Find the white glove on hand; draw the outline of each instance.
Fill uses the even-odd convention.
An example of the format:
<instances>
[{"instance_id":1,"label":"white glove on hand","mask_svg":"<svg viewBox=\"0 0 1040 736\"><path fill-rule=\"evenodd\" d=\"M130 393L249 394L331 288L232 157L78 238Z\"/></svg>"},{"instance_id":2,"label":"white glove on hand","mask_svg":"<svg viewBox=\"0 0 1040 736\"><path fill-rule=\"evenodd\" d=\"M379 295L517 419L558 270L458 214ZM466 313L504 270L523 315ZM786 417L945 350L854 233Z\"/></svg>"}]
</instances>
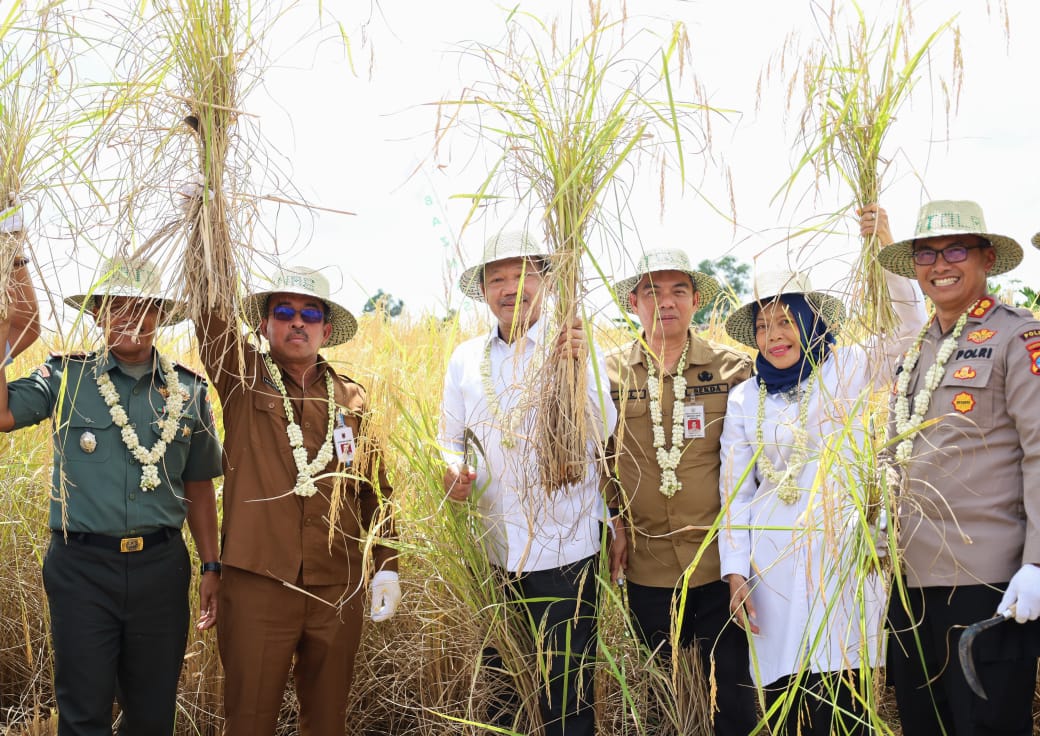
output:
<instances>
[{"instance_id":1,"label":"white glove on hand","mask_svg":"<svg viewBox=\"0 0 1040 736\"><path fill-rule=\"evenodd\" d=\"M1040 615L1040 568L1032 564L1026 564L1011 578L1006 591L997 608L998 613L1004 613L1014 604L1016 610L1014 615L1016 622L1021 623L1036 620Z\"/></svg>"},{"instance_id":2,"label":"white glove on hand","mask_svg":"<svg viewBox=\"0 0 1040 736\"><path fill-rule=\"evenodd\" d=\"M9 234L24 231L24 226L21 203L17 195L12 194L11 199L11 206L0 212L0 232Z\"/></svg>"},{"instance_id":3,"label":"white glove on hand","mask_svg":"<svg viewBox=\"0 0 1040 736\"><path fill-rule=\"evenodd\" d=\"M394 615L402 597L402 593L399 583L399 577L397 572L381 570L373 576L370 587L371 601L371 618L375 623L386 620Z\"/></svg>"}]
</instances>

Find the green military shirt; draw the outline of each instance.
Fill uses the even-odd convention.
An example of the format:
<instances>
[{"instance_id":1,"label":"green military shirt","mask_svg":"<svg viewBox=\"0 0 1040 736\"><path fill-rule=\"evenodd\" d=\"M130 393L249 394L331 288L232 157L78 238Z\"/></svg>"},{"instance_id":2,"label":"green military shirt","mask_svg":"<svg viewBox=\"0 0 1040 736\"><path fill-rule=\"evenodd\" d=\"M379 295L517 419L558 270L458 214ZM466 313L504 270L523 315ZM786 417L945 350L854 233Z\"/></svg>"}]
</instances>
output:
<instances>
[{"instance_id":1,"label":"green military shirt","mask_svg":"<svg viewBox=\"0 0 1040 736\"><path fill-rule=\"evenodd\" d=\"M160 486L144 492L141 487L142 468L122 440L121 433L99 391L96 375L107 372L143 448L150 450L161 437L157 422L163 417L169 392L157 360L152 372L137 380L120 370L115 357L94 354L54 355L27 377L9 383L9 404L17 430L53 418L54 462L49 522L52 529L120 536L148 533L163 527L180 528L185 518L184 481L205 481L221 475L221 446L216 436L205 379L176 364L180 387L187 393L179 428L157 466Z\"/></svg>"}]
</instances>

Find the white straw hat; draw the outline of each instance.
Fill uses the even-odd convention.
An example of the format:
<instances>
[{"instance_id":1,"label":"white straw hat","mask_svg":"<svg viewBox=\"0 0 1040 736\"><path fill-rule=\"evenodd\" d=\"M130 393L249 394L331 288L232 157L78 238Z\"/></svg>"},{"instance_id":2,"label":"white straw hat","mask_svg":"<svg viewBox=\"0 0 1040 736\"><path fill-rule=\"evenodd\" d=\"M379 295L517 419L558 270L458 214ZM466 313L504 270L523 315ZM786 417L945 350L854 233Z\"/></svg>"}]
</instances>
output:
<instances>
[{"instance_id":1,"label":"white straw hat","mask_svg":"<svg viewBox=\"0 0 1040 736\"><path fill-rule=\"evenodd\" d=\"M968 234L986 239L994 249L996 259L989 275L994 276L1010 271L1023 260L1023 248L1012 238L988 232L981 207L973 201L959 201L939 200L930 202L921 207L914 237L891 244L878 252L878 260L884 268L893 273L912 279L916 278L913 257L913 243L920 239Z\"/></svg>"},{"instance_id":2,"label":"white straw hat","mask_svg":"<svg viewBox=\"0 0 1040 736\"><path fill-rule=\"evenodd\" d=\"M544 247L536 245L527 232L516 231L499 233L486 241L482 257L480 262L464 271L459 280L459 287L463 294L477 301L485 301L481 288L483 269L491 263L512 258L541 258L549 261L550 255Z\"/></svg>"},{"instance_id":3,"label":"white straw hat","mask_svg":"<svg viewBox=\"0 0 1040 736\"><path fill-rule=\"evenodd\" d=\"M283 293L315 297L326 305L332 329L330 336L324 345L330 347L349 341L356 334L357 324L355 317L346 309L329 298L330 288L328 279L317 270L300 266L284 267L271 280L271 287L265 290L252 293L243 300L243 316L251 328L256 329L266 316L268 299L272 294Z\"/></svg>"},{"instance_id":4,"label":"white straw hat","mask_svg":"<svg viewBox=\"0 0 1040 736\"><path fill-rule=\"evenodd\" d=\"M814 290L807 274L782 269L756 274L753 289L753 298L728 316L725 325L727 333L735 340L754 349L759 349L755 338L754 309L755 305L762 306L771 302L777 297L787 294L801 294L825 323L832 334L837 333L845 314L845 307L841 300L822 291Z\"/></svg>"},{"instance_id":5,"label":"white straw hat","mask_svg":"<svg viewBox=\"0 0 1040 736\"><path fill-rule=\"evenodd\" d=\"M686 252L678 249L657 249L645 253L638 263L635 274L615 283L614 290L620 303L627 311L632 312L629 296L644 276L655 272L678 271L689 275L693 281L696 292L700 294L700 306L708 305L721 291L720 283L713 277L701 272L693 270Z\"/></svg>"},{"instance_id":6,"label":"white straw hat","mask_svg":"<svg viewBox=\"0 0 1040 736\"><path fill-rule=\"evenodd\" d=\"M63 302L81 311L90 311L94 300L116 297L122 297L155 301L160 305L162 312L160 326L176 324L187 317L183 302L170 299L162 295L162 282L160 274L154 264L144 258L129 259L119 256L106 260L102 266L100 278L94 284L88 293L66 297Z\"/></svg>"}]
</instances>

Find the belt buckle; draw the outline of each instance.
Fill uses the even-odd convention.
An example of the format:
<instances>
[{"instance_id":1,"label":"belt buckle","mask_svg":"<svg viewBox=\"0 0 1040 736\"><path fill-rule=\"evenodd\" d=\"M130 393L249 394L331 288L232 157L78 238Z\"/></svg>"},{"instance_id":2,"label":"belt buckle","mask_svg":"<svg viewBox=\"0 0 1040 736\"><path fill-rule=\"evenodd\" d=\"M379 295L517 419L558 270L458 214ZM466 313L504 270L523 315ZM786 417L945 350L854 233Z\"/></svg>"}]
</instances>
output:
<instances>
[{"instance_id":1,"label":"belt buckle","mask_svg":"<svg viewBox=\"0 0 1040 736\"><path fill-rule=\"evenodd\" d=\"M139 536L137 537L129 537L120 539L120 552L125 553L129 553L142 551L144 547L143 537Z\"/></svg>"}]
</instances>

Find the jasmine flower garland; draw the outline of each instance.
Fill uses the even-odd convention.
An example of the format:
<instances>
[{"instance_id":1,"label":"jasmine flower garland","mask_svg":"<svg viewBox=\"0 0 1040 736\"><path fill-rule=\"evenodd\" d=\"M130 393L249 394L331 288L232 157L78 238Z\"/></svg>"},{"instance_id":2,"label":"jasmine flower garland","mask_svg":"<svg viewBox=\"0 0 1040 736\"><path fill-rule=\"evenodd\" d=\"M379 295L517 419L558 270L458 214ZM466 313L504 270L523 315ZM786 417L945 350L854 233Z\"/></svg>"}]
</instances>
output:
<instances>
[{"instance_id":1,"label":"jasmine flower garland","mask_svg":"<svg viewBox=\"0 0 1040 736\"><path fill-rule=\"evenodd\" d=\"M682 444L684 437L682 402L684 401L687 386L684 374L690 341L688 337L677 366L677 371L673 379L673 395L675 400L672 409L672 447L666 450L661 401L661 385L656 373L654 358L647 354L646 359L648 378L649 403L654 437L653 443L661 473L660 493L671 499L682 486L675 473L681 458Z\"/></svg>"},{"instance_id":2,"label":"jasmine flower garland","mask_svg":"<svg viewBox=\"0 0 1040 736\"><path fill-rule=\"evenodd\" d=\"M286 430L297 470L297 481L293 491L298 495L306 497L313 496L317 491L313 476L325 469L333 457L333 437L336 408L334 392L334 383L330 371L326 372L328 419L327 433L324 442L311 462L307 463L307 453L301 428L295 421L292 407L280 370L267 353L263 353L263 358L273 382L281 395L288 423Z\"/></svg>"},{"instance_id":3,"label":"jasmine flower garland","mask_svg":"<svg viewBox=\"0 0 1040 736\"><path fill-rule=\"evenodd\" d=\"M491 373L491 346L492 340L488 340L485 346L480 367L480 372L485 399L492 415L493 424L500 429L501 437L501 444L505 449L510 449L516 446L519 425L523 415L520 405L507 412L502 411ZM531 375L536 375L540 365L537 355L524 374Z\"/></svg>"},{"instance_id":4,"label":"jasmine flower garland","mask_svg":"<svg viewBox=\"0 0 1040 736\"><path fill-rule=\"evenodd\" d=\"M808 447L808 410L810 394L808 386L799 390L798 411L798 420L792 427L793 437L792 450L783 470L778 470L764 451L764 437L763 428L767 391L765 383L760 380L756 430L756 444L760 448L757 464L757 469L761 476L769 480L775 487L777 496L783 503L790 504L796 503L801 491L795 484L796 477L805 464ZM810 378L815 375L815 370Z\"/></svg>"},{"instance_id":5,"label":"jasmine flower garland","mask_svg":"<svg viewBox=\"0 0 1040 736\"><path fill-rule=\"evenodd\" d=\"M147 492L159 486L161 481L156 465L165 455L168 445L173 439L179 427L187 392L180 384L174 365L166 356L159 354L158 359L161 372L168 391L164 411L164 417L157 421L160 431L160 439L148 450L141 446L137 432L131 424L117 390L106 371L95 376L99 392L108 407L112 420L121 431L121 439L131 454L142 466L141 489Z\"/></svg>"},{"instance_id":6,"label":"jasmine flower garland","mask_svg":"<svg viewBox=\"0 0 1040 736\"><path fill-rule=\"evenodd\" d=\"M894 424L897 435L905 435L897 447L895 453L895 460L897 464L905 466L909 460L912 452L915 436L928 410L933 392L939 386L945 373L946 364L956 348L958 340L965 326L970 312L976 307L977 303L960 315L951 334L942 344L936 356L935 362L926 372L923 386L914 397L912 416L907 392L912 371L916 366L921 354L921 345L930 327L930 323L925 325L905 357L896 385L895 419Z\"/></svg>"}]
</instances>

